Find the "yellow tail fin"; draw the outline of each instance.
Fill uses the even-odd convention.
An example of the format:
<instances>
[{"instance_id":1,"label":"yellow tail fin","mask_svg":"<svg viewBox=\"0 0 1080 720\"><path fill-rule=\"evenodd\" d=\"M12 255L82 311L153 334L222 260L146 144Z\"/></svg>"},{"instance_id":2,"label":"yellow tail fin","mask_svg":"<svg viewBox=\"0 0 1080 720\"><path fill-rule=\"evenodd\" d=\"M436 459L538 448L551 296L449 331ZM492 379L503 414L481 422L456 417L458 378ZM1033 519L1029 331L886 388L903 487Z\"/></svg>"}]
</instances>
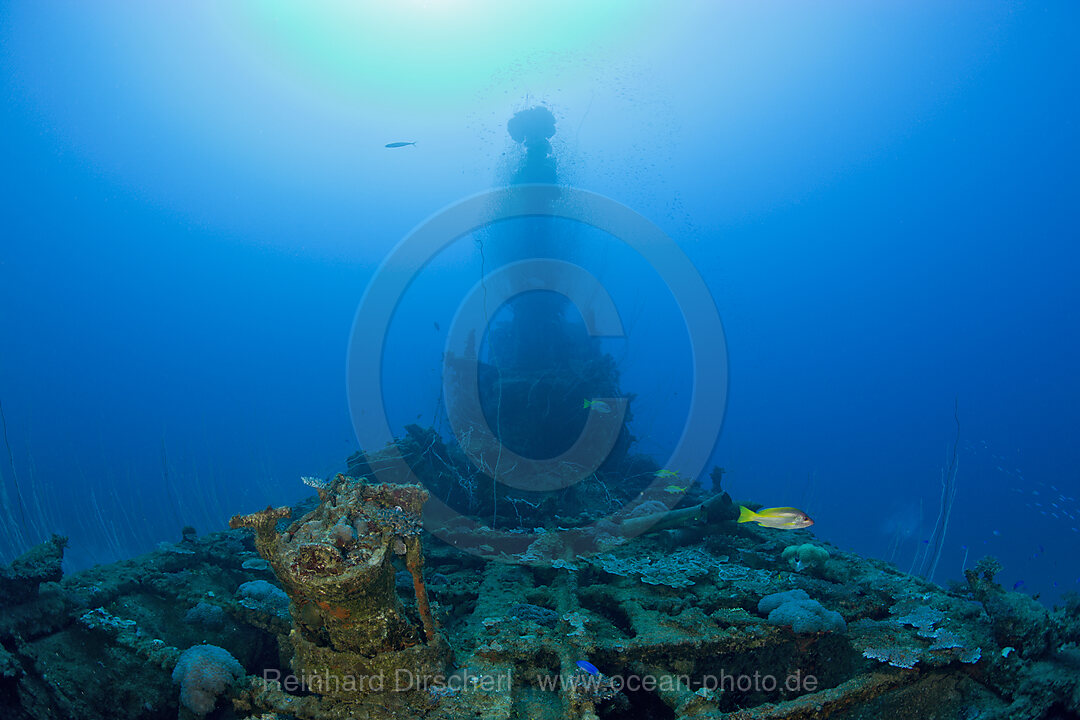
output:
<instances>
[{"instance_id":1,"label":"yellow tail fin","mask_svg":"<svg viewBox=\"0 0 1080 720\"><path fill-rule=\"evenodd\" d=\"M740 506L740 512L739 517L737 522L741 523L753 521L758 515L744 506Z\"/></svg>"}]
</instances>

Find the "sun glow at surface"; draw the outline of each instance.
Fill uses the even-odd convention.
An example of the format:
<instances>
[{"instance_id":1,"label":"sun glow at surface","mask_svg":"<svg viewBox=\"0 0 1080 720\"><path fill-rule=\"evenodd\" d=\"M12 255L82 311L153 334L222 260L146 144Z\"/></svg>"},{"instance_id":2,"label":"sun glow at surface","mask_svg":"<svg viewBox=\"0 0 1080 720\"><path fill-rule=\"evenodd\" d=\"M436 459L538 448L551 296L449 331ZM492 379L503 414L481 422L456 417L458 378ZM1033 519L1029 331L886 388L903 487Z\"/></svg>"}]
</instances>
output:
<instances>
[{"instance_id":1,"label":"sun glow at surface","mask_svg":"<svg viewBox=\"0 0 1080 720\"><path fill-rule=\"evenodd\" d=\"M380 98L400 100L422 96L425 102L445 99L486 86L496 74L511 72L537 58L593 52L615 36L625 43L647 14L641 4L607 0L587 3L553 2L495 2L491 0L415 0L389 3L332 1L316 3L295 3L284 0L261 0L235 6L234 16L222 19L234 27L247 27L257 47L272 54L279 68L302 74L307 80L342 91L378 94Z\"/></svg>"}]
</instances>

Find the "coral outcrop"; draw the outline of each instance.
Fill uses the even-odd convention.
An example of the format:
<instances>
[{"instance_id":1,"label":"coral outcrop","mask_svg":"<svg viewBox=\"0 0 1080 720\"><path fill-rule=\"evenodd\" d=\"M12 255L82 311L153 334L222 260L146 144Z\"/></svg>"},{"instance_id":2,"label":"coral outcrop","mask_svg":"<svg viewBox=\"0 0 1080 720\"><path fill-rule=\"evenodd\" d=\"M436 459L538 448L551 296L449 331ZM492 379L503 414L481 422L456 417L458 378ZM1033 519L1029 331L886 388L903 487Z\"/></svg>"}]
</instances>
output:
<instances>
[{"instance_id":1,"label":"coral outcrop","mask_svg":"<svg viewBox=\"0 0 1080 720\"><path fill-rule=\"evenodd\" d=\"M227 689L245 676L244 669L227 650L213 645L200 645L190 648L181 654L173 671L172 680L181 686L180 698L181 704L189 711L199 717L205 716L213 710L219 698Z\"/></svg>"},{"instance_id":2,"label":"coral outcrop","mask_svg":"<svg viewBox=\"0 0 1080 720\"><path fill-rule=\"evenodd\" d=\"M433 621L422 572L421 513L428 492L415 485L373 484L339 474L330 483L316 483L321 503L279 533L276 524L292 514L282 507L232 519L231 526L254 529L256 546L286 593L293 626L287 638L292 651L291 667L298 676L313 679L305 685L315 693L335 695L344 703L363 695L362 688L346 683L346 679L384 677L402 670L431 676L444 670L449 650ZM418 624L409 619L395 588L395 560L404 565L411 578ZM247 599L265 597L272 588L263 580L241 587Z\"/></svg>"}]
</instances>

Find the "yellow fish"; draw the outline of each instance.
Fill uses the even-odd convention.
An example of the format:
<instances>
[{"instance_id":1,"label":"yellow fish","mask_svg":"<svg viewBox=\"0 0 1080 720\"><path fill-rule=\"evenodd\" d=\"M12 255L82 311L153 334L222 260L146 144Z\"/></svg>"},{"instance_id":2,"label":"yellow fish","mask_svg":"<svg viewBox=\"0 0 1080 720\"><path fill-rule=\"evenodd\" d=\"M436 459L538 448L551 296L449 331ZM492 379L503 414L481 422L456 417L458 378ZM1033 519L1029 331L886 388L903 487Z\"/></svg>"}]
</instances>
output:
<instances>
[{"instance_id":1,"label":"yellow fish","mask_svg":"<svg viewBox=\"0 0 1080 720\"><path fill-rule=\"evenodd\" d=\"M664 488L666 492L673 493L683 493L686 489L683 487L674 484L668 486Z\"/></svg>"},{"instance_id":2,"label":"yellow fish","mask_svg":"<svg viewBox=\"0 0 1080 720\"><path fill-rule=\"evenodd\" d=\"M607 414L612 412L611 406L602 400L587 400L583 400L583 409L587 409L591 408L603 414Z\"/></svg>"},{"instance_id":3,"label":"yellow fish","mask_svg":"<svg viewBox=\"0 0 1080 720\"><path fill-rule=\"evenodd\" d=\"M656 472L654 476L663 478L670 477L674 477L678 475L678 472L668 469L663 469Z\"/></svg>"},{"instance_id":4,"label":"yellow fish","mask_svg":"<svg viewBox=\"0 0 1080 720\"><path fill-rule=\"evenodd\" d=\"M749 509L744 506L740 506L739 523L750 522L756 522L763 526L778 529L791 530L805 528L814 524L813 520L805 513L795 508L789 507L767 508L756 512Z\"/></svg>"}]
</instances>

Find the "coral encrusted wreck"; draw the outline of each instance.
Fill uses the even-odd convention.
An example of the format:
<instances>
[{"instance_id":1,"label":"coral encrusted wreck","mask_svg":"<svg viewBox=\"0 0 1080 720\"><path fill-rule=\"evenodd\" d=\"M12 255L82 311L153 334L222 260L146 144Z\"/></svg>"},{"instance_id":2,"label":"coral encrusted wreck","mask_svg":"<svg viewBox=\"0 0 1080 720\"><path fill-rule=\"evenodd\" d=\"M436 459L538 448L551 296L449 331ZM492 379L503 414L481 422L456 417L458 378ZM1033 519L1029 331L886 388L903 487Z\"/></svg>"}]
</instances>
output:
<instances>
[{"instance_id":1,"label":"coral encrusted wreck","mask_svg":"<svg viewBox=\"0 0 1080 720\"><path fill-rule=\"evenodd\" d=\"M289 598L293 627L287 637L293 653L291 665L298 676L311 680L305 686L317 693L355 697L362 688L353 686L363 678L384 678L401 670L430 676L444 671L448 648L433 622L422 573L423 558L420 541L420 513L429 494L419 486L373 484L341 475L319 488L320 505L278 533L277 524L292 513L286 507L233 518L230 526L254 529L257 552L267 561ZM402 558L412 578L420 627L408 619L395 587L394 557Z\"/></svg>"},{"instance_id":2,"label":"coral encrusted wreck","mask_svg":"<svg viewBox=\"0 0 1080 720\"><path fill-rule=\"evenodd\" d=\"M518 720L860 720L897 719L1068 720L1080 717L1080 596L1053 610L994 581L995 564L987 559L948 589L834 547L805 530L782 532L736 524L726 512L677 515L683 521L593 553L562 542L560 553L490 558L430 539L419 527L427 492L414 484L379 484L342 476L311 483L320 493L295 509L280 508L235 518L235 529L164 544L145 556L60 577L64 540L54 537L0 572L0 718L7 720L378 720ZM785 548L813 543L829 554L824 565L795 571ZM687 502L717 507L700 493Z\"/></svg>"}]
</instances>

